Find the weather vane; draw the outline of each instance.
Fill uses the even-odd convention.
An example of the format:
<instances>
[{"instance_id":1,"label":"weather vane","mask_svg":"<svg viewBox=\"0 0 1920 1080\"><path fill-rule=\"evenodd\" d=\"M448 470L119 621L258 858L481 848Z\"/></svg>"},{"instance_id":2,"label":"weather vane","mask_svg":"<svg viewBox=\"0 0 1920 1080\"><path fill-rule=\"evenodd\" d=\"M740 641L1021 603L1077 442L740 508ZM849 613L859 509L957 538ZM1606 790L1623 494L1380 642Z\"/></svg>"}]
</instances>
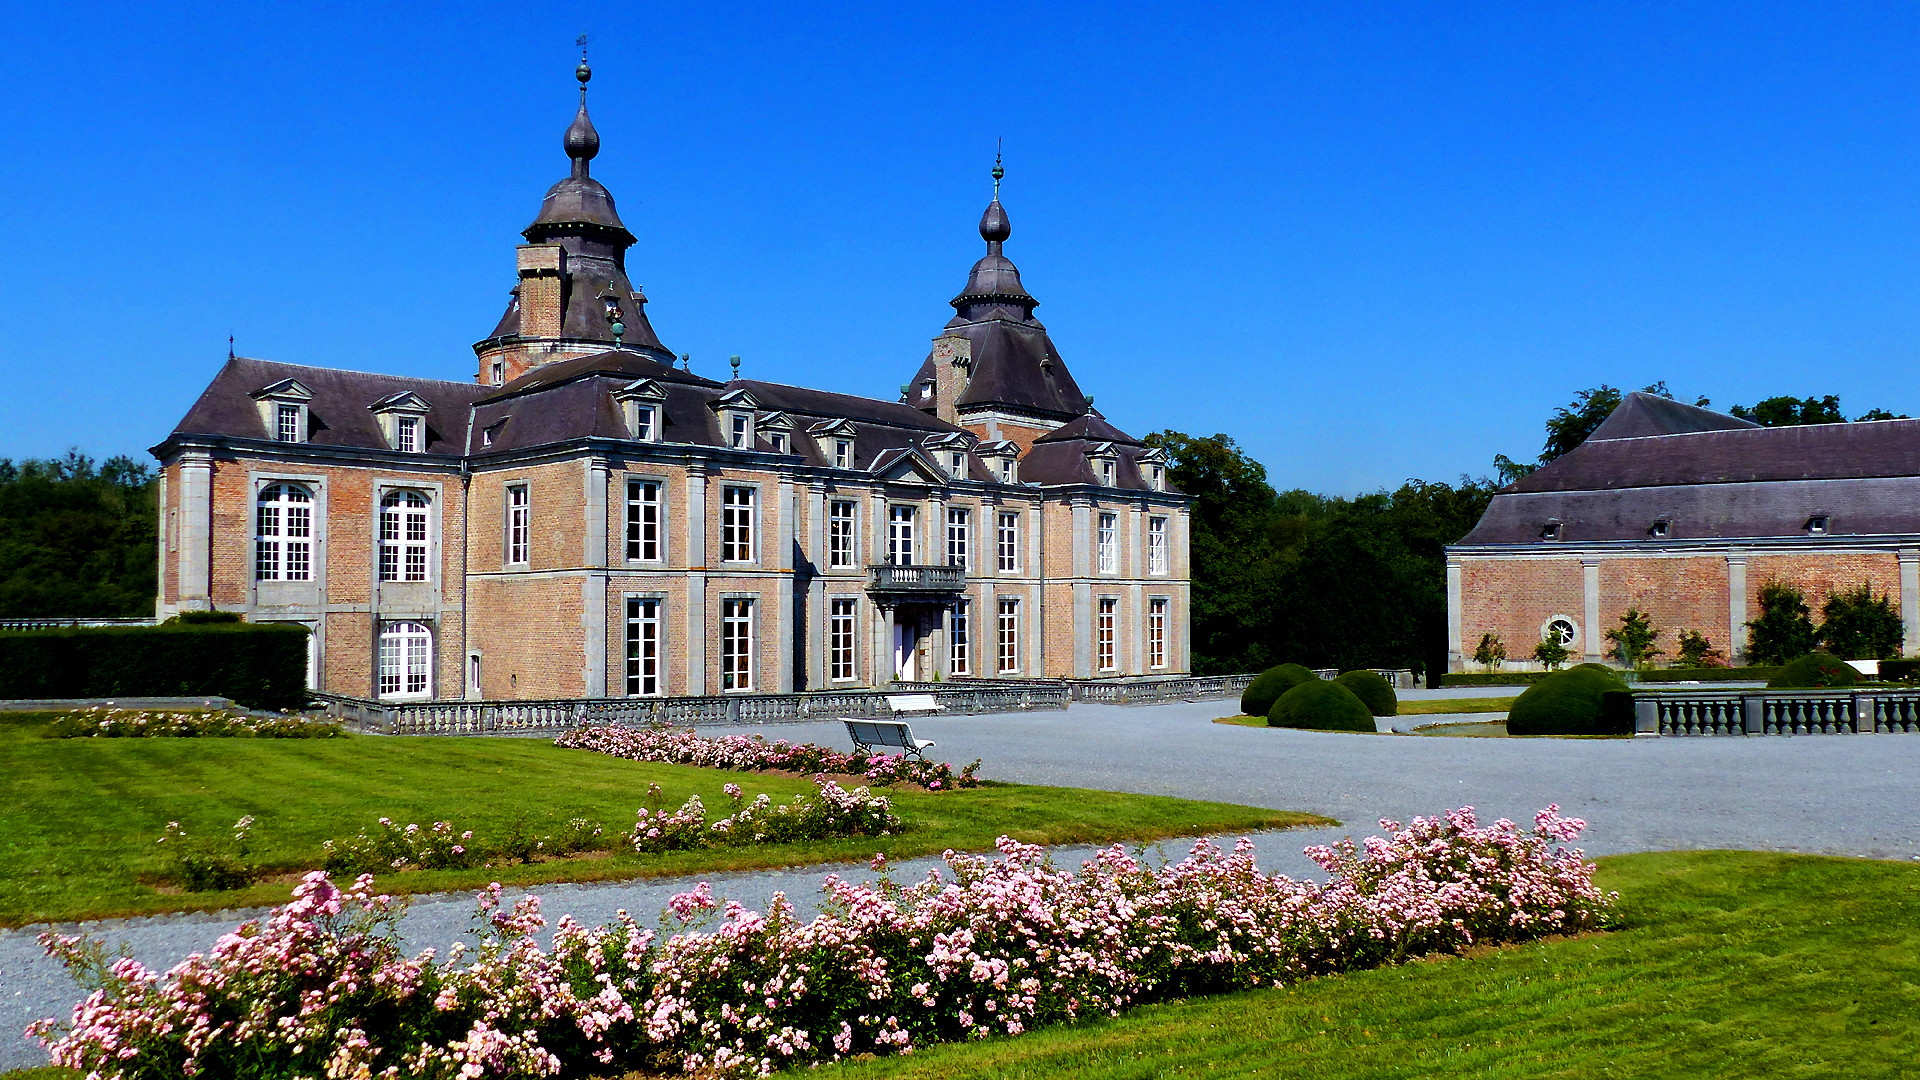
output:
<instances>
[{"instance_id":1,"label":"weather vane","mask_svg":"<svg viewBox=\"0 0 1920 1080\"><path fill-rule=\"evenodd\" d=\"M993 197L997 202L1001 181L1004 175L1004 170L1002 166L1002 150L1004 138L998 137L996 143L996 158L994 167L991 174L994 180L994 190Z\"/></svg>"}]
</instances>

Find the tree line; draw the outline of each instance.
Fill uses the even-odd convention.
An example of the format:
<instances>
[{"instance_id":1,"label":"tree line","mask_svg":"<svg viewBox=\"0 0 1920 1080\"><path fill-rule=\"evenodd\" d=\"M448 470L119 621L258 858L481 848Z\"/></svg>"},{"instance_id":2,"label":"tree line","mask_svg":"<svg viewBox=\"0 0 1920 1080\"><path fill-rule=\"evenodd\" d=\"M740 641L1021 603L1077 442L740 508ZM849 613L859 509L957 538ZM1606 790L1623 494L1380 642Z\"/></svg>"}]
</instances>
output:
<instances>
[{"instance_id":1,"label":"tree line","mask_svg":"<svg viewBox=\"0 0 1920 1080\"><path fill-rule=\"evenodd\" d=\"M156 479L152 468L121 455L99 463L75 450L60 459L17 461L0 457L0 617L146 617L154 613L157 565L157 514Z\"/></svg>"}]
</instances>

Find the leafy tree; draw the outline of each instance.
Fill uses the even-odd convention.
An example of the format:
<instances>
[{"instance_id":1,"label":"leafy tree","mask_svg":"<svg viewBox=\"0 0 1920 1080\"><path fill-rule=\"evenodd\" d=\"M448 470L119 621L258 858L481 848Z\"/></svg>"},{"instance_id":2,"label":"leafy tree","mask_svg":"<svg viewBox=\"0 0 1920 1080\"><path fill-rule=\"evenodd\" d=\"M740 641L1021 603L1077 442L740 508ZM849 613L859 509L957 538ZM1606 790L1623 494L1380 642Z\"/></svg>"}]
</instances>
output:
<instances>
[{"instance_id":1,"label":"leafy tree","mask_svg":"<svg viewBox=\"0 0 1920 1080\"><path fill-rule=\"evenodd\" d=\"M1688 667L1726 667L1725 654L1713 645L1710 639L1699 629L1689 629L1680 631L1677 652L1682 665Z\"/></svg>"},{"instance_id":2,"label":"leafy tree","mask_svg":"<svg viewBox=\"0 0 1920 1080\"><path fill-rule=\"evenodd\" d=\"M122 455L98 465L77 450L60 459L15 461L0 458L0 617L105 617L151 615L156 589L156 487L151 469Z\"/></svg>"},{"instance_id":3,"label":"leafy tree","mask_svg":"<svg viewBox=\"0 0 1920 1080\"><path fill-rule=\"evenodd\" d=\"M1618 388L1603 383L1598 387L1577 391L1572 402L1557 409L1546 423L1547 438L1537 464L1518 463L1503 455L1495 455L1494 467L1502 485L1510 484L1580 445L1602 424L1621 403L1623 396ZM1671 399L1675 397L1662 380L1642 388L1641 392ZM1707 398L1699 397L1694 404L1704 408L1711 403Z\"/></svg>"},{"instance_id":4,"label":"leafy tree","mask_svg":"<svg viewBox=\"0 0 1920 1080\"><path fill-rule=\"evenodd\" d=\"M1869 585L1863 584L1856 589L1830 593L1822 609L1823 623L1819 631L1829 653L1844 660L1888 659L1899 656L1904 636L1900 615L1887 595L1874 596Z\"/></svg>"},{"instance_id":5,"label":"leafy tree","mask_svg":"<svg viewBox=\"0 0 1920 1080\"><path fill-rule=\"evenodd\" d=\"M1485 632L1482 636L1473 654L1473 660L1487 671L1491 672L1507 658L1507 651L1501 639L1491 632Z\"/></svg>"},{"instance_id":6,"label":"leafy tree","mask_svg":"<svg viewBox=\"0 0 1920 1080\"><path fill-rule=\"evenodd\" d=\"M1767 427L1836 423L1843 423L1847 421L1840 411L1840 398L1836 395L1827 395L1820 398L1797 399L1791 396L1778 396L1760 400L1751 409L1737 404L1731 410L1732 415Z\"/></svg>"},{"instance_id":7,"label":"leafy tree","mask_svg":"<svg viewBox=\"0 0 1920 1080\"><path fill-rule=\"evenodd\" d=\"M1553 635L1548 635L1539 642L1534 649L1533 658L1542 664L1548 671L1556 670L1569 659L1570 653Z\"/></svg>"},{"instance_id":8,"label":"leafy tree","mask_svg":"<svg viewBox=\"0 0 1920 1080\"><path fill-rule=\"evenodd\" d=\"M1605 631L1604 637L1614 645L1612 652L1616 659L1629 666L1637 666L1663 651L1654 644L1661 632L1651 625L1650 616L1631 606L1622 617L1620 627Z\"/></svg>"},{"instance_id":9,"label":"leafy tree","mask_svg":"<svg viewBox=\"0 0 1920 1080\"><path fill-rule=\"evenodd\" d=\"M1745 624L1749 629L1748 661L1760 665L1782 665L1813 652L1820 637L1803 593L1797 588L1777 580L1764 583L1757 596L1761 611L1760 617Z\"/></svg>"},{"instance_id":10,"label":"leafy tree","mask_svg":"<svg viewBox=\"0 0 1920 1080\"><path fill-rule=\"evenodd\" d=\"M1881 408L1873 408L1855 418L1856 422L1904 419L1911 418L1904 414L1895 414Z\"/></svg>"}]
</instances>

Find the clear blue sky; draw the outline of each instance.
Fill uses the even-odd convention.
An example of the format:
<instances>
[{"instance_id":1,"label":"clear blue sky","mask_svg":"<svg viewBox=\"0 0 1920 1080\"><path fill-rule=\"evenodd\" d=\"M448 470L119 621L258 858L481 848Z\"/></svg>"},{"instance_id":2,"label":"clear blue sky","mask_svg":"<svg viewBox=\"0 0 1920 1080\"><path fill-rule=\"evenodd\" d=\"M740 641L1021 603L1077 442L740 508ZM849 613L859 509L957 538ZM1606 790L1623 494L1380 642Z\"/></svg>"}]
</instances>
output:
<instances>
[{"instance_id":1,"label":"clear blue sky","mask_svg":"<svg viewBox=\"0 0 1920 1080\"><path fill-rule=\"evenodd\" d=\"M0 222L10 246L0 264L0 456L137 452L163 438L219 366L231 332L244 356L464 380L513 283L513 243L565 166L560 137L573 109L574 35L593 33L592 111L605 146L594 166L640 241L628 258L661 339L715 377L736 352L749 376L890 398L918 366L975 257L995 138L1006 137L1012 256L1076 378L1123 429L1230 433L1267 466L1276 485L1345 493L1487 471L1492 454L1536 455L1546 414L1582 386L1655 381L1724 406L1775 394L1840 394L1850 415L1876 405L1920 416L1920 6L1827 4L899 5L511 4L484 5L13 6L0 71Z\"/></svg>"}]
</instances>

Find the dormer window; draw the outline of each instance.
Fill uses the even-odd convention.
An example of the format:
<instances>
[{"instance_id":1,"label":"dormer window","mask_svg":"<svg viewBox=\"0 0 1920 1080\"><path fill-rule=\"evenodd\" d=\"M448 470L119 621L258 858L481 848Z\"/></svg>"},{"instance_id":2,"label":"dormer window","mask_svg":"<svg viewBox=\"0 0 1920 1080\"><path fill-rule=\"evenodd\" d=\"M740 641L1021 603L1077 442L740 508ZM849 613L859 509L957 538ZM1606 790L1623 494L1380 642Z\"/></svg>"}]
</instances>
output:
<instances>
[{"instance_id":1,"label":"dormer window","mask_svg":"<svg viewBox=\"0 0 1920 1080\"><path fill-rule=\"evenodd\" d=\"M298 405L282 403L276 406L275 440L282 442L301 442L301 409Z\"/></svg>"},{"instance_id":2,"label":"dormer window","mask_svg":"<svg viewBox=\"0 0 1920 1080\"><path fill-rule=\"evenodd\" d=\"M1829 519L1827 515L1814 515L1807 520L1805 528L1809 535L1823 535L1829 532Z\"/></svg>"},{"instance_id":3,"label":"dormer window","mask_svg":"<svg viewBox=\"0 0 1920 1080\"><path fill-rule=\"evenodd\" d=\"M1559 541L1562 537L1562 525L1557 521L1547 523L1542 529L1540 535L1542 541Z\"/></svg>"},{"instance_id":4,"label":"dormer window","mask_svg":"<svg viewBox=\"0 0 1920 1080\"><path fill-rule=\"evenodd\" d=\"M397 417L396 438L396 449L402 452L409 453L419 452L421 444L420 433L421 422L419 417L411 416Z\"/></svg>"},{"instance_id":5,"label":"dormer window","mask_svg":"<svg viewBox=\"0 0 1920 1080\"><path fill-rule=\"evenodd\" d=\"M920 394L921 401L926 401L930 400L934 397L935 389L935 384L930 381L922 384Z\"/></svg>"},{"instance_id":6,"label":"dormer window","mask_svg":"<svg viewBox=\"0 0 1920 1080\"><path fill-rule=\"evenodd\" d=\"M750 448L752 434L752 423L750 414L736 412L728 414L729 428L729 446L738 449Z\"/></svg>"},{"instance_id":7,"label":"dormer window","mask_svg":"<svg viewBox=\"0 0 1920 1080\"><path fill-rule=\"evenodd\" d=\"M956 479L966 479L966 455L962 452L952 452L949 457L949 471L951 476Z\"/></svg>"},{"instance_id":8,"label":"dormer window","mask_svg":"<svg viewBox=\"0 0 1920 1080\"><path fill-rule=\"evenodd\" d=\"M651 442L660 441L664 415L665 390L652 380L640 379L612 392L612 398L621 411L631 437L636 441Z\"/></svg>"},{"instance_id":9,"label":"dormer window","mask_svg":"<svg viewBox=\"0 0 1920 1080\"><path fill-rule=\"evenodd\" d=\"M836 468L845 469L853 468L853 444L851 439L837 439L834 443L834 464Z\"/></svg>"},{"instance_id":10,"label":"dormer window","mask_svg":"<svg viewBox=\"0 0 1920 1080\"><path fill-rule=\"evenodd\" d=\"M1009 457L1003 457L1000 463L1000 478L1002 483L1013 484L1017 482L1017 464L1016 459Z\"/></svg>"},{"instance_id":11,"label":"dormer window","mask_svg":"<svg viewBox=\"0 0 1920 1080\"><path fill-rule=\"evenodd\" d=\"M1164 490L1164 468L1159 465L1151 465L1148 471L1148 481L1151 488L1156 491Z\"/></svg>"},{"instance_id":12,"label":"dormer window","mask_svg":"<svg viewBox=\"0 0 1920 1080\"><path fill-rule=\"evenodd\" d=\"M1662 519L1653 522L1648 530L1649 537L1656 540L1668 538L1670 521Z\"/></svg>"},{"instance_id":13,"label":"dormer window","mask_svg":"<svg viewBox=\"0 0 1920 1080\"><path fill-rule=\"evenodd\" d=\"M1110 487L1115 486L1116 468L1116 463L1110 459L1101 461L1100 465L1101 485Z\"/></svg>"},{"instance_id":14,"label":"dormer window","mask_svg":"<svg viewBox=\"0 0 1920 1080\"><path fill-rule=\"evenodd\" d=\"M657 413L655 405L636 405L634 411L633 431L635 439L639 441L655 441L657 430Z\"/></svg>"},{"instance_id":15,"label":"dormer window","mask_svg":"<svg viewBox=\"0 0 1920 1080\"><path fill-rule=\"evenodd\" d=\"M426 417L431 407L429 403L412 391L405 391L382 399L370 406L389 447L401 453L419 453L424 451L428 440Z\"/></svg>"},{"instance_id":16,"label":"dormer window","mask_svg":"<svg viewBox=\"0 0 1920 1080\"><path fill-rule=\"evenodd\" d=\"M255 399L266 437L276 442L297 443L309 441L312 425L310 406L312 392L296 379L286 378L252 392L251 396Z\"/></svg>"},{"instance_id":17,"label":"dormer window","mask_svg":"<svg viewBox=\"0 0 1920 1080\"><path fill-rule=\"evenodd\" d=\"M784 432L773 432L768 435L768 440L773 452L785 455L788 451L787 437Z\"/></svg>"}]
</instances>

